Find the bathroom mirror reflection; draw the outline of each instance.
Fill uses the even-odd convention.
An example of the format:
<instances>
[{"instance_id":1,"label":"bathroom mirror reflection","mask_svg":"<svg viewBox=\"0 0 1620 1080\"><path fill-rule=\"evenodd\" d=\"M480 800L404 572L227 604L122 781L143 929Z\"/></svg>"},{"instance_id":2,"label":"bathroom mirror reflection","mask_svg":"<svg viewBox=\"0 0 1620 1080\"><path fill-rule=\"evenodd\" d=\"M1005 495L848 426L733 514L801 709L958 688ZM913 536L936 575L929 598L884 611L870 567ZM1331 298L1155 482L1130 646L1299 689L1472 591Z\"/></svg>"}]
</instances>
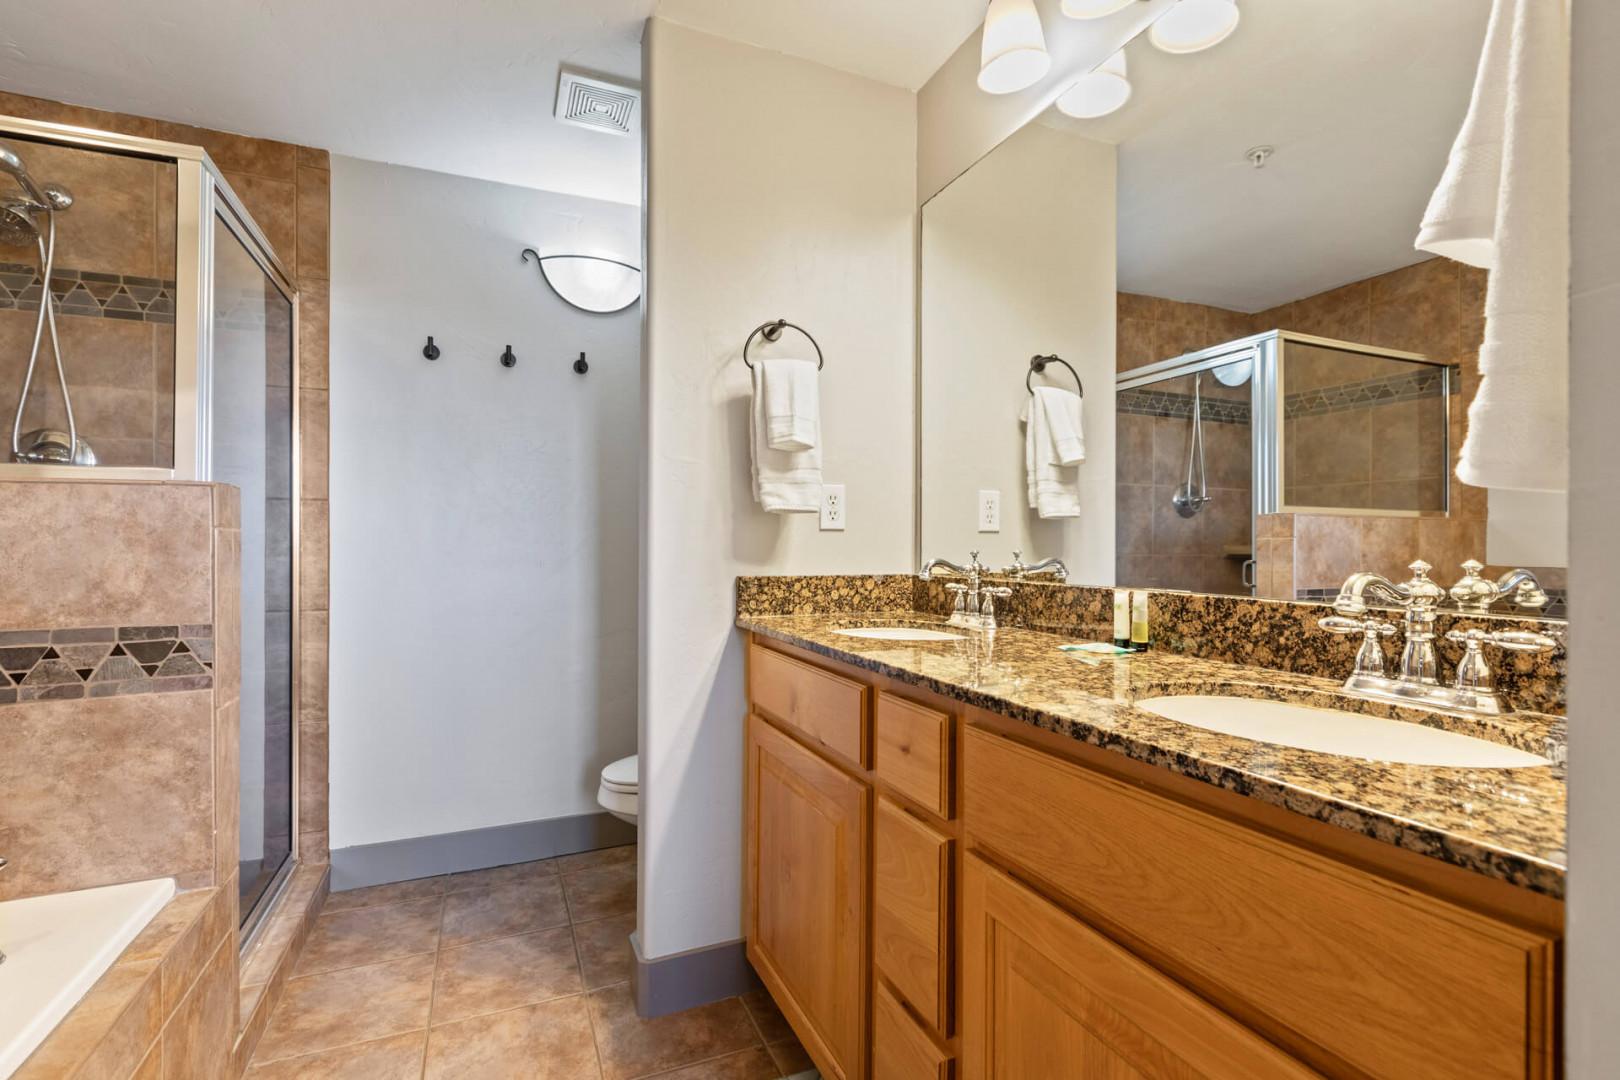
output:
<instances>
[{"instance_id":1,"label":"bathroom mirror reflection","mask_svg":"<svg viewBox=\"0 0 1620 1080\"><path fill-rule=\"evenodd\" d=\"M1453 472L1478 382L1488 272L1416 249L1414 240L1467 106L1489 7L1471 1L1331 3L1246 4L1240 29L1214 49L1172 56L1139 37L1122 50L1131 94L1103 116L1069 96L1033 119L924 205L921 221L919 560L978 552L991 569L1060 558L1073 582L1308 600L1330 597L1351 572L1368 569L1402 581L1418 557L1448 586L1476 559L1491 578L1517 566L1532 568L1552 597L1542 614L1563 614L1568 515L1564 496L1467 486ZM1084 457L1058 450L1075 408ZM1079 377L1051 364L1032 374L1031 357L1060 355Z\"/></svg>"}]
</instances>

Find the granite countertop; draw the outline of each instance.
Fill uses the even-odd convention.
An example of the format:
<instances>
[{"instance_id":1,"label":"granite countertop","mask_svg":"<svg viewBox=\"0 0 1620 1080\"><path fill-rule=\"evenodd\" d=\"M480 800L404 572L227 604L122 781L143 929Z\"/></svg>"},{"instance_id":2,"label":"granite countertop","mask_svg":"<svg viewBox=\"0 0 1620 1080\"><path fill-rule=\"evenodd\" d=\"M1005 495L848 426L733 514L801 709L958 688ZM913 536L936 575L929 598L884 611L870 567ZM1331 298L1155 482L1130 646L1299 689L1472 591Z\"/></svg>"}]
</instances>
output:
<instances>
[{"instance_id":1,"label":"granite countertop","mask_svg":"<svg viewBox=\"0 0 1620 1080\"><path fill-rule=\"evenodd\" d=\"M1073 639L1005 626L989 636L949 628L938 618L907 611L825 615L738 615L740 628L909 683L1059 734L1555 898L1563 898L1566 866L1566 789L1563 718L1526 713L1503 719L1479 719L1376 704L1342 696L1335 680L1192 658L1155 650L1120 658L1058 652L1057 646ZM1389 764L1283 747L1194 728L1133 707L1136 700L1161 694L1223 692L1397 716L1547 755L1560 764L1549 767L1470 769ZM921 643L852 638L835 633L837 629L873 625L932 626L965 634L960 641Z\"/></svg>"}]
</instances>

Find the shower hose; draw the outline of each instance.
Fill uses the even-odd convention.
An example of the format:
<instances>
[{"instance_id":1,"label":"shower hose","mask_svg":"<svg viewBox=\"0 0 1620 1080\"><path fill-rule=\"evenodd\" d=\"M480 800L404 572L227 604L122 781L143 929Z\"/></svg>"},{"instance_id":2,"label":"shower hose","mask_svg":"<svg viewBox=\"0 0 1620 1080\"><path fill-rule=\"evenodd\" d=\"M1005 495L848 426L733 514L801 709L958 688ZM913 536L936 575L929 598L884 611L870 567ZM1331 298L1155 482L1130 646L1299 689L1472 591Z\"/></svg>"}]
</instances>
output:
<instances>
[{"instance_id":1,"label":"shower hose","mask_svg":"<svg viewBox=\"0 0 1620 1080\"><path fill-rule=\"evenodd\" d=\"M41 346L47 327L68 425L68 465L77 460L79 447L75 419L73 414L57 331L51 287L51 276L54 264L55 228L55 209L45 205L46 227L44 236L37 233L35 237L41 265L42 293L29 359L23 382L11 435L12 460L22 460L21 426Z\"/></svg>"}]
</instances>

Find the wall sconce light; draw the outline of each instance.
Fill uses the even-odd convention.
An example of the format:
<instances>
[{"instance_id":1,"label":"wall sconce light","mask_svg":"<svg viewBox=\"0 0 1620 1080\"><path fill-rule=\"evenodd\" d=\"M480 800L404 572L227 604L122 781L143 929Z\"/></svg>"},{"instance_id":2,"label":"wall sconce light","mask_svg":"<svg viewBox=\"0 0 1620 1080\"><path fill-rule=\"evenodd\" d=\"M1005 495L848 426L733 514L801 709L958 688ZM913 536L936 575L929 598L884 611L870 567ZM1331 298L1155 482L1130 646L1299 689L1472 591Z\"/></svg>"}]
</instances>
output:
<instances>
[{"instance_id":1,"label":"wall sconce light","mask_svg":"<svg viewBox=\"0 0 1620 1080\"><path fill-rule=\"evenodd\" d=\"M642 270L634 265L606 257L572 254L541 256L531 247L522 251L522 260L527 263L532 257L539 267L543 279L556 295L571 306L587 312L607 314L624 310L640 300L642 289Z\"/></svg>"}]
</instances>

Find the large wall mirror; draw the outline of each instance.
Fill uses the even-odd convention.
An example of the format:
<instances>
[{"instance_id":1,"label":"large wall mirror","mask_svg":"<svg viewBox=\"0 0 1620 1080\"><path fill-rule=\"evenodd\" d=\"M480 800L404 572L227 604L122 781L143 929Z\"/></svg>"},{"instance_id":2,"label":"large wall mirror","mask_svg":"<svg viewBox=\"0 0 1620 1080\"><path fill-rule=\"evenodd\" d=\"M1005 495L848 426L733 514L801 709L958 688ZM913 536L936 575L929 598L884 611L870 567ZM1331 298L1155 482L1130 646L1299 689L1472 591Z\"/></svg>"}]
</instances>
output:
<instances>
[{"instance_id":1,"label":"large wall mirror","mask_svg":"<svg viewBox=\"0 0 1620 1080\"><path fill-rule=\"evenodd\" d=\"M1467 107L1489 9L1477 0L1242 0L1240 28L1216 47L1190 55L1169 55L1141 36L1123 49L1129 100L1099 117L1062 100L1014 134L923 206L921 225L920 558L960 558L972 549L992 568L1058 557L1073 583L1151 587L1284 599L1328 597L1356 569L1407 578L1406 563L1421 557L1449 584L1465 560L1535 568L1554 591L1562 588L1567 534L1562 497L1468 488L1452 472L1476 389L1487 272L1416 250L1413 240Z\"/></svg>"}]
</instances>

